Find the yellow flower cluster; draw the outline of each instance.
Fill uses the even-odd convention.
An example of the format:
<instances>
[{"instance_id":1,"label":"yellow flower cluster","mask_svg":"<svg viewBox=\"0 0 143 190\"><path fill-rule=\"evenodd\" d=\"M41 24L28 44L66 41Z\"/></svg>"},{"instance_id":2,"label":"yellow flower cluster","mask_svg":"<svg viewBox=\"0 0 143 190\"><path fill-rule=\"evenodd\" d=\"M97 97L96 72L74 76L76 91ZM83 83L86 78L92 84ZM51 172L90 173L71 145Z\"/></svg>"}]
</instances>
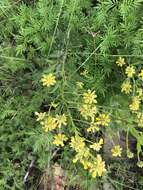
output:
<instances>
[{"instance_id":1,"label":"yellow flower cluster","mask_svg":"<svg viewBox=\"0 0 143 190\"><path fill-rule=\"evenodd\" d=\"M133 66L128 66L125 71L125 73L126 73L128 78L132 78L135 73L135 70Z\"/></svg>"},{"instance_id":2,"label":"yellow flower cluster","mask_svg":"<svg viewBox=\"0 0 143 190\"><path fill-rule=\"evenodd\" d=\"M59 134L61 133L58 134L54 136L53 144L57 145L55 146L59 146L63 147L64 145L64 141L67 141L68 138L63 134Z\"/></svg>"},{"instance_id":3,"label":"yellow flower cluster","mask_svg":"<svg viewBox=\"0 0 143 190\"><path fill-rule=\"evenodd\" d=\"M93 132L98 131L101 129L98 127L103 126L108 126L111 121L111 120L108 114L99 114L99 116L93 119L96 121L91 122L89 128L87 128L87 132L92 132L95 133Z\"/></svg>"},{"instance_id":4,"label":"yellow flower cluster","mask_svg":"<svg viewBox=\"0 0 143 190\"><path fill-rule=\"evenodd\" d=\"M57 124L56 118L53 117L49 115L49 116L46 117L41 123L42 127L45 132L48 132L53 130L57 128L58 127Z\"/></svg>"},{"instance_id":5,"label":"yellow flower cluster","mask_svg":"<svg viewBox=\"0 0 143 190\"><path fill-rule=\"evenodd\" d=\"M91 149L98 151L102 148L103 143L103 139L101 138L98 143L94 143L91 145L90 146Z\"/></svg>"},{"instance_id":6,"label":"yellow flower cluster","mask_svg":"<svg viewBox=\"0 0 143 190\"><path fill-rule=\"evenodd\" d=\"M111 149L112 155L113 157L117 157L117 156L121 157L122 149L120 146L121 145L117 145L115 146Z\"/></svg>"},{"instance_id":7,"label":"yellow flower cluster","mask_svg":"<svg viewBox=\"0 0 143 190\"><path fill-rule=\"evenodd\" d=\"M125 94L129 94L132 90L132 87L130 81L126 80L125 83L124 81L121 87L121 92L125 92Z\"/></svg>"},{"instance_id":8,"label":"yellow flower cluster","mask_svg":"<svg viewBox=\"0 0 143 190\"><path fill-rule=\"evenodd\" d=\"M42 127L45 132L49 132L54 130L58 128L62 128L60 127L63 126L67 125L67 119L65 115L66 114L61 115L57 115L54 117L50 115L46 115L46 113L41 113L35 112L35 114L38 118L37 119L38 122L39 120ZM67 138L64 134L60 134L60 133L54 136L53 145L54 143L54 145L63 147L64 145L64 141L68 140L67 139Z\"/></svg>"},{"instance_id":9,"label":"yellow flower cluster","mask_svg":"<svg viewBox=\"0 0 143 190\"><path fill-rule=\"evenodd\" d=\"M81 137L77 135L75 137L71 137L70 147L71 145L72 149L73 147L75 151L78 152L82 151L84 149L85 145L84 138Z\"/></svg>"},{"instance_id":10,"label":"yellow flower cluster","mask_svg":"<svg viewBox=\"0 0 143 190\"><path fill-rule=\"evenodd\" d=\"M99 114L98 118L97 116L96 119L96 123L97 125L108 126L111 121L109 115L107 114Z\"/></svg>"},{"instance_id":11,"label":"yellow flower cluster","mask_svg":"<svg viewBox=\"0 0 143 190\"><path fill-rule=\"evenodd\" d=\"M72 137L71 140L70 146L76 151L76 154L74 160L73 158L73 163L76 163L78 161L83 164L84 168L85 167L84 163L87 163L87 159L88 160L90 156L90 152L88 147L86 147L84 140L84 139L78 136L74 136L76 137Z\"/></svg>"},{"instance_id":12,"label":"yellow flower cluster","mask_svg":"<svg viewBox=\"0 0 143 190\"><path fill-rule=\"evenodd\" d=\"M61 128L62 125L65 126L67 125L67 119L65 115L65 114L61 115L56 115L56 119L58 127L59 128Z\"/></svg>"},{"instance_id":13,"label":"yellow flower cluster","mask_svg":"<svg viewBox=\"0 0 143 190\"><path fill-rule=\"evenodd\" d=\"M91 173L93 178L94 178L98 175L100 177L106 172L105 163L102 159L101 155L98 154L96 158L96 160L94 164L92 166L90 170L90 174ZM95 163L95 167L94 165Z\"/></svg>"},{"instance_id":14,"label":"yellow flower cluster","mask_svg":"<svg viewBox=\"0 0 143 190\"><path fill-rule=\"evenodd\" d=\"M56 117L54 117L50 115L46 116L46 115L45 111L44 113L41 113L35 112L35 115L38 116L37 121L40 121L40 125L41 124L44 131L47 132L51 131L57 128L61 128L62 124L63 126L67 125L67 119L65 115L66 114L60 115L56 115Z\"/></svg>"},{"instance_id":15,"label":"yellow flower cluster","mask_svg":"<svg viewBox=\"0 0 143 190\"><path fill-rule=\"evenodd\" d=\"M95 104L97 103L96 97L97 97L95 93L95 91L88 90L88 91L83 94L83 104L80 108L79 110L82 116L86 119L91 118L92 120L97 112L97 109Z\"/></svg>"},{"instance_id":16,"label":"yellow flower cluster","mask_svg":"<svg viewBox=\"0 0 143 190\"><path fill-rule=\"evenodd\" d=\"M97 113L97 109L95 105L93 106L89 104L83 104L80 108L79 110L82 116L87 120L89 118L93 119L96 113Z\"/></svg>"},{"instance_id":17,"label":"yellow flower cluster","mask_svg":"<svg viewBox=\"0 0 143 190\"><path fill-rule=\"evenodd\" d=\"M138 96L134 96L132 100L132 102L129 106L129 107L131 111L135 111L139 110L140 104L140 98Z\"/></svg>"},{"instance_id":18,"label":"yellow flower cluster","mask_svg":"<svg viewBox=\"0 0 143 190\"><path fill-rule=\"evenodd\" d=\"M97 99L96 101L97 95L96 96L95 91L91 92L93 91L89 90L83 94L83 99L85 104L90 104L90 105L94 103L97 103Z\"/></svg>"},{"instance_id":19,"label":"yellow flower cluster","mask_svg":"<svg viewBox=\"0 0 143 190\"><path fill-rule=\"evenodd\" d=\"M103 114L99 114L99 116L95 118L94 119L90 124L91 125L87 128L87 132L92 132L95 133L93 132L98 131L101 129L98 127L103 126L108 126L111 121L110 116L109 118L109 114L105 114L101 113Z\"/></svg>"},{"instance_id":20,"label":"yellow flower cluster","mask_svg":"<svg viewBox=\"0 0 143 190\"><path fill-rule=\"evenodd\" d=\"M86 120L90 119L91 121L89 128L88 127L87 132L92 132L99 131L99 126L108 126L111 121L109 115L110 114L102 114L102 113L97 116L99 117L96 117L97 111L97 106L96 108L97 99L96 101L97 96L94 91L89 90L83 94L83 103L79 110L81 114Z\"/></svg>"},{"instance_id":21,"label":"yellow flower cluster","mask_svg":"<svg viewBox=\"0 0 143 190\"><path fill-rule=\"evenodd\" d=\"M70 146L75 150L76 154L75 158L73 160L74 164L75 163L78 161L83 165L84 169L89 171L94 179L96 176L100 176L104 175L105 171L106 171L105 167L105 163L102 159L101 155L98 154L97 157L93 158L93 156L90 152L89 148L88 148L85 143L84 138L81 137L77 135L76 136L71 138ZM99 143L97 144L103 144L103 139L100 139ZM98 150L102 147L96 147ZM89 147L91 148L95 149L93 147Z\"/></svg>"},{"instance_id":22,"label":"yellow flower cluster","mask_svg":"<svg viewBox=\"0 0 143 190\"><path fill-rule=\"evenodd\" d=\"M55 76L51 73L46 75L44 74L43 76L41 80L41 81L43 84L43 86L48 86L46 87L53 86L56 82Z\"/></svg>"}]
</instances>

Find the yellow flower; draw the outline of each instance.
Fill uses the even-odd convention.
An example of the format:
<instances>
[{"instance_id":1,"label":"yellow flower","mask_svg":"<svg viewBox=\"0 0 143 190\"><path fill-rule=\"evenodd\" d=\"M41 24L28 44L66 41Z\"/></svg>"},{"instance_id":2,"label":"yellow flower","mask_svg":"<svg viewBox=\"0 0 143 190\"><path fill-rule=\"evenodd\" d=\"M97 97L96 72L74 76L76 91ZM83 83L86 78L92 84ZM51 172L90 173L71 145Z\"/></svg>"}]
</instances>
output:
<instances>
[{"instance_id":1,"label":"yellow flower","mask_svg":"<svg viewBox=\"0 0 143 190\"><path fill-rule=\"evenodd\" d=\"M143 113L139 112L137 115L138 121L138 125L139 127L143 127Z\"/></svg>"},{"instance_id":2,"label":"yellow flower","mask_svg":"<svg viewBox=\"0 0 143 190\"><path fill-rule=\"evenodd\" d=\"M117 65L121 67L126 64L125 61L125 59L121 57L120 56L116 62Z\"/></svg>"},{"instance_id":3,"label":"yellow flower","mask_svg":"<svg viewBox=\"0 0 143 190\"><path fill-rule=\"evenodd\" d=\"M121 145L117 145L115 146L111 149L112 155L113 157L117 157L117 156L121 157L122 149L120 146Z\"/></svg>"},{"instance_id":4,"label":"yellow flower","mask_svg":"<svg viewBox=\"0 0 143 190\"><path fill-rule=\"evenodd\" d=\"M139 74L139 76L143 81L143 68Z\"/></svg>"},{"instance_id":5,"label":"yellow flower","mask_svg":"<svg viewBox=\"0 0 143 190\"><path fill-rule=\"evenodd\" d=\"M45 132L51 131L57 128L58 127L57 124L56 118L51 117L53 116L47 116L49 117L45 118L45 120L41 122L42 128L43 128Z\"/></svg>"},{"instance_id":6,"label":"yellow flower","mask_svg":"<svg viewBox=\"0 0 143 190\"><path fill-rule=\"evenodd\" d=\"M73 160L74 163L78 161L78 160L82 160L86 158L86 160L89 156L90 155L89 148L85 146L84 138L81 137L77 135L76 136L71 138L70 146L74 149L77 153L74 159Z\"/></svg>"},{"instance_id":7,"label":"yellow flower","mask_svg":"<svg viewBox=\"0 0 143 190\"><path fill-rule=\"evenodd\" d=\"M92 164L90 171L93 178L94 178L98 175L99 176L103 176L106 171L105 164L105 163L102 159L101 155L98 154L96 158L96 160L94 164Z\"/></svg>"},{"instance_id":8,"label":"yellow flower","mask_svg":"<svg viewBox=\"0 0 143 190\"><path fill-rule=\"evenodd\" d=\"M128 66L126 69L125 73L126 73L129 78L132 78L135 73L135 70L133 66Z\"/></svg>"},{"instance_id":9,"label":"yellow flower","mask_svg":"<svg viewBox=\"0 0 143 190\"><path fill-rule=\"evenodd\" d=\"M74 160L73 158L73 163L77 163L75 162L79 161L83 164L84 161L88 161L87 160L90 156L90 151L88 150L91 150L87 147L85 145L84 139L78 136L74 136L76 137L72 137L71 142L70 144L72 148L76 151L77 155L76 153Z\"/></svg>"},{"instance_id":10,"label":"yellow flower","mask_svg":"<svg viewBox=\"0 0 143 190\"><path fill-rule=\"evenodd\" d=\"M58 134L54 136L53 144L55 144L57 146L62 146L63 148L64 144L64 141L67 141L67 137L63 134Z\"/></svg>"},{"instance_id":11,"label":"yellow flower","mask_svg":"<svg viewBox=\"0 0 143 190\"><path fill-rule=\"evenodd\" d=\"M127 153L127 157L129 158L133 158L134 156L134 155L128 148Z\"/></svg>"},{"instance_id":12,"label":"yellow flower","mask_svg":"<svg viewBox=\"0 0 143 190\"><path fill-rule=\"evenodd\" d=\"M94 90L93 92L90 90L87 91L87 92L83 94L84 103L86 104L90 104L97 103L96 98L97 97Z\"/></svg>"},{"instance_id":13,"label":"yellow flower","mask_svg":"<svg viewBox=\"0 0 143 190\"><path fill-rule=\"evenodd\" d=\"M43 84L43 86L48 86L46 87L53 86L56 82L55 77L51 72L50 74L44 75L43 76L41 80Z\"/></svg>"},{"instance_id":14,"label":"yellow flower","mask_svg":"<svg viewBox=\"0 0 143 190\"><path fill-rule=\"evenodd\" d=\"M44 113L40 112L41 113L36 112L35 113L36 117L37 115L37 119L35 120L39 121L43 120L45 118L46 114L46 112L42 112Z\"/></svg>"},{"instance_id":15,"label":"yellow flower","mask_svg":"<svg viewBox=\"0 0 143 190\"><path fill-rule=\"evenodd\" d=\"M104 114L100 114L96 119L96 123L99 125L106 126L108 126L111 121L109 115Z\"/></svg>"},{"instance_id":16,"label":"yellow flower","mask_svg":"<svg viewBox=\"0 0 143 190\"><path fill-rule=\"evenodd\" d=\"M105 171L106 173L105 162L101 159L103 158L99 155L98 154L96 160L97 158L97 172L98 176L102 176L104 173Z\"/></svg>"},{"instance_id":17,"label":"yellow flower","mask_svg":"<svg viewBox=\"0 0 143 190\"><path fill-rule=\"evenodd\" d=\"M132 102L129 106L129 107L131 111L135 111L139 110L140 103L140 99L136 96L134 97L133 98Z\"/></svg>"},{"instance_id":18,"label":"yellow flower","mask_svg":"<svg viewBox=\"0 0 143 190\"><path fill-rule=\"evenodd\" d=\"M77 152L79 152L84 149L85 145L84 138L81 137L77 135L71 138L70 146Z\"/></svg>"},{"instance_id":19,"label":"yellow flower","mask_svg":"<svg viewBox=\"0 0 143 190\"><path fill-rule=\"evenodd\" d=\"M84 85L83 82L78 82L80 81L76 82L77 87L81 89L82 89Z\"/></svg>"},{"instance_id":20,"label":"yellow flower","mask_svg":"<svg viewBox=\"0 0 143 190\"><path fill-rule=\"evenodd\" d=\"M65 115L64 114L62 115L56 115L57 124L60 129L63 124L64 126L67 125L67 119Z\"/></svg>"},{"instance_id":21,"label":"yellow flower","mask_svg":"<svg viewBox=\"0 0 143 190\"><path fill-rule=\"evenodd\" d=\"M125 81L125 83L124 81L121 87L121 92L125 92L125 94L129 94L132 90L132 87L129 81Z\"/></svg>"},{"instance_id":22,"label":"yellow flower","mask_svg":"<svg viewBox=\"0 0 143 190\"><path fill-rule=\"evenodd\" d=\"M138 167L143 168L143 161L138 161L137 164Z\"/></svg>"},{"instance_id":23,"label":"yellow flower","mask_svg":"<svg viewBox=\"0 0 143 190\"><path fill-rule=\"evenodd\" d=\"M86 119L88 119L90 116L90 118L94 118L94 117L97 112L97 110L96 106L92 106L89 104L83 104L80 108L79 110L82 116Z\"/></svg>"},{"instance_id":24,"label":"yellow flower","mask_svg":"<svg viewBox=\"0 0 143 190\"><path fill-rule=\"evenodd\" d=\"M96 122L93 122L91 123L89 128L87 128L87 132L93 132L94 134L95 131L99 131L99 127Z\"/></svg>"},{"instance_id":25,"label":"yellow flower","mask_svg":"<svg viewBox=\"0 0 143 190\"><path fill-rule=\"evenodd\" d=\"M103 139L101 138L98 143L92 143L94 144L90 145L90 149L91 148L94 150L99 151L102 147L103 143Z\"/></svg>"}]
</instances>

